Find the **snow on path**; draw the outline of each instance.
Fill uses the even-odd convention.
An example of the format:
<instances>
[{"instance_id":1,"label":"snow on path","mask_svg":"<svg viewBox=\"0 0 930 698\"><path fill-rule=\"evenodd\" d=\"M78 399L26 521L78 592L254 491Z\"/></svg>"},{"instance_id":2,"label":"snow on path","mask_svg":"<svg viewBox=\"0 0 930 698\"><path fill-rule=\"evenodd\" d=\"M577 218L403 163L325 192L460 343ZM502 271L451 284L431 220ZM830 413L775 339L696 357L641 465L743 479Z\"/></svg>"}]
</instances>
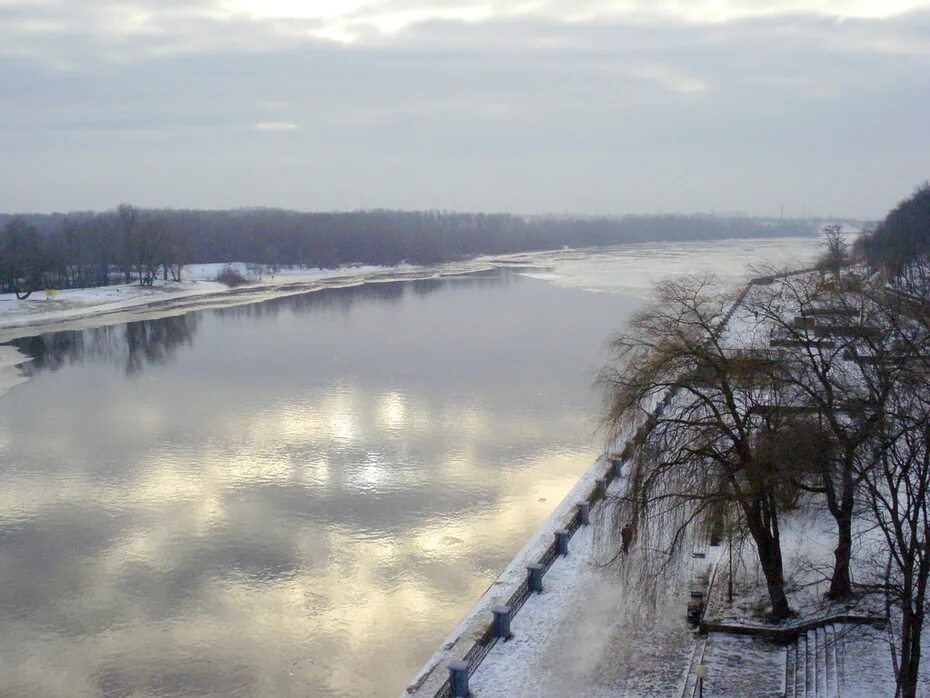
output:
<instances>
[{"instance_id":1,"label":"snow on path","mask_svg":"<svg viewBox=\"0 0 930 698\"><path fill-rule=\"evenodd\" d=\"M628 587L617 567L603 567L598 562L595 546L595 526L579 529L571 541L569 555L556 561L545 577L543 593L530 597L512 622L513 639L505 643L498 642L472 678L470 688L476 697L530 696L559 698L567 696L677 696L683 681L682 668L686 667L695 642L684 621L684 597L678 612L643 624L635 590Z\"/></svg>"},{"instance_id":2,"label":"snow on path","mask_svg":"<svg viewBox=\"0 0 930 698\"><path fill-rule=\"evenodd\" d=\"M756 697L779 698L783 696L786 648L770 642L755 638L715 633L711 633L708 638L704 663L709 669L707 677L704 681L704 695L708 697Z\"/></svg>"}]
</instances>

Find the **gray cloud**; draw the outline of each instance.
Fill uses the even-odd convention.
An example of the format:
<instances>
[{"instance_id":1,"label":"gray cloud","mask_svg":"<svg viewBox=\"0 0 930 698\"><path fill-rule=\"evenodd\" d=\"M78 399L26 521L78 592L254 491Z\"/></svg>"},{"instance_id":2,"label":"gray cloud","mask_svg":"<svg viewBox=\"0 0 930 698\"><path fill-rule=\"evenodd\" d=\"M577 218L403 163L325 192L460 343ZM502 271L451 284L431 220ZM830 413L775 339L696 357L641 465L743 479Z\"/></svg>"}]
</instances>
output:
<instances>
[{"instance_id":1,"label":"gray cloud","mask_svg":"<svg viewBox=\"0 0 930 698\"><path fill-rule=\"evenodd\" d=\"M928 175L930 140L924 125L930 113L930 10L915 9L919 3L726 3L696 3L682 16L671 3L607 2L516 2L443 4L409 1L344 3L340 16L326 15L333 3L158 2L0 2L0 85L11 107L0 112L0 143L7 161L0 179L0 210L103 208L125 199L144 205L201 206L273 205L326 209L364 206L602 212L741 209L763 214L801 210L876 217Z\"/></svg>"}]
</instances>

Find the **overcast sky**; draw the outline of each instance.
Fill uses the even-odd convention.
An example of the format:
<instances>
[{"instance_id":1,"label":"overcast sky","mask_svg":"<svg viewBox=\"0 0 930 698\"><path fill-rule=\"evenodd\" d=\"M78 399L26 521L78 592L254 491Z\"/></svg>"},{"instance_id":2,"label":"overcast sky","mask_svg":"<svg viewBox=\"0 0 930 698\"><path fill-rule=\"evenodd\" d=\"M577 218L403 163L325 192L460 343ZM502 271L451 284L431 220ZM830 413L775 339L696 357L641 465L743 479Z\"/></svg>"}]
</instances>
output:
<instances>
[{"instance_id":1,"label":"overcast sky","mask_svg":"<svg viewBox=\"0 0 930 698\"><path fill-rule=\"evenodd\" d=\"M741 210L760 215L814 213L876 218L930 176L930 0L604 0L0 0L0 211L103 209L124 201L147 206L196 207L280 206L311 211L371 207L602 213Z\"/></svg>"}]
</instances>

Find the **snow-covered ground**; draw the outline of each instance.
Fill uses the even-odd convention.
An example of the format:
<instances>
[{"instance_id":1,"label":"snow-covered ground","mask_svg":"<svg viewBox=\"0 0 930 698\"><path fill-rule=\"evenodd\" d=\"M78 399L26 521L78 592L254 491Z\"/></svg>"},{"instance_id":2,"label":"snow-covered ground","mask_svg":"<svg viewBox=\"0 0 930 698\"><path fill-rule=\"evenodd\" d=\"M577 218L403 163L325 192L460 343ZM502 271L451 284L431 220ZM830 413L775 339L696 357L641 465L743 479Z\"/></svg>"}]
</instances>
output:
<instances>
[{"instance_id":1,"label":"snow-covered ground","mask_svg":"<svg viewBox=\"0 0 930 698\"><path fill-rule=\"evenodd\" d=\"M644 589L642 578L630 568L638 563L636 552L614 565L604 565L611 542L603 533L611 527L603 511L591 526L581 528L571 540L569 557L558 558L544 578L544 593L531 596L512 622L512 640L497 643L471 678L470 687L475 698L515 696L551 697L576 696L672 697L691 698L697 694L692 669L699 664L708 668L703 695L710 697L786 696L787 680L796 688L790 696L880 698L895 694L888 630L857 625L833 625L809 632L787 645L756 638L714 632L702 637L692 632L685 620L688 584L696 573L687 556L666 569L662 580L653 580L657 588ZM803 509L785 519L783 531L791 604L802 620L841 613L870 614L879 610L862 604L849 607L832 607L822 601L825 582L817 584L817 570L831 557L829 521ZM707 555L708 573L717 564L707 620L736 623L761 622L767 606L760 573L751 547L734 545L734 601L726 602L728 559L726 544L714 549L693 540L689 549ZM464 641L440 653L447 659L460 655L473 638L466 633ZM423 686L415 695L433 696L438 682ZM434 673L445 679L445 661L440 661ZM479 617L489 618L491 601L480 610ZM788 670L797 665L797 652L802 655L797 673ZM613 495L622 492L623 481L617 482ZM506 588L496 596L506 598Z\"/></svg>"}]
</instances>

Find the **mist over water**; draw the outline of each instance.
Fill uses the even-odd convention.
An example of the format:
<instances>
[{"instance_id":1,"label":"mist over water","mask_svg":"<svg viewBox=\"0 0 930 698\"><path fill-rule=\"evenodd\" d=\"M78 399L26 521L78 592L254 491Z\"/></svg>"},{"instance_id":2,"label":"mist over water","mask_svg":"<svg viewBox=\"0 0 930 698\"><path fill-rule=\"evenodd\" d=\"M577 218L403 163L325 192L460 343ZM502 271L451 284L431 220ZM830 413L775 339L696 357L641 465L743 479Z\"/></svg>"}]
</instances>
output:
<instances>
[{"instance_id":1,"label":"mist over water","mask_svg":"<svg viewBox=\"0 0 930 698\"><path fill-rule=\"evenodd\" d=\"M532 271L500 269L460 278L333 289L232 308L17 340L13 346L33 359L20 367L29 379L0 400L0 693L14 695L271 695L354 696L397 694L597 454L591 375L603 359L603 342L639 306L653 276L712 267L736 277L748 256L760 262L807 255L817 247L810 239L779 243L753 241L754 251L725 240L684 255L681 246L634 246L613 251L536 254Z\"/></svg>"}]
</instances>

